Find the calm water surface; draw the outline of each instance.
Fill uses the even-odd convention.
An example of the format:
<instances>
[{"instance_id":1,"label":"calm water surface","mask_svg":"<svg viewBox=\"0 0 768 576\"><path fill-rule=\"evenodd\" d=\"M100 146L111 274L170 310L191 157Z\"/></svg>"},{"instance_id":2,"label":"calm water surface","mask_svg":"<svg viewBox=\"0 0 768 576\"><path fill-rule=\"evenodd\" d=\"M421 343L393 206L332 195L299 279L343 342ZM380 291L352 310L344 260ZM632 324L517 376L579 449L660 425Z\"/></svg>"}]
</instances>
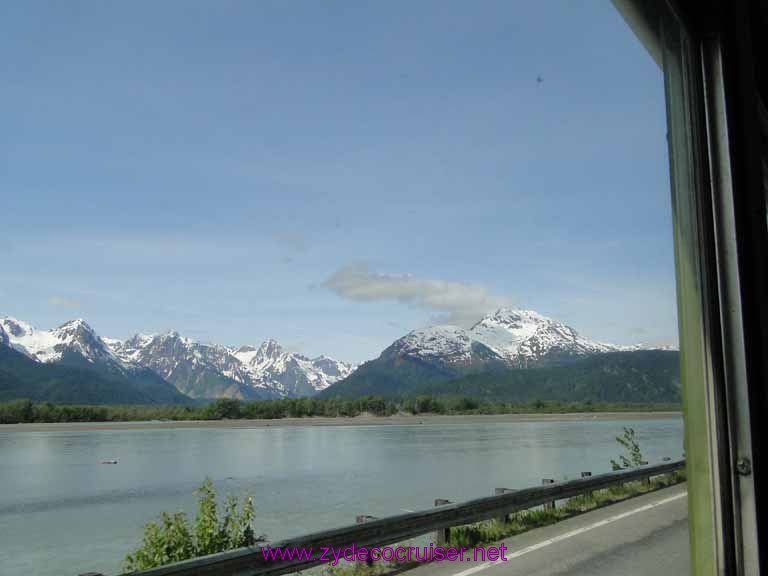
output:
<instances>
[{"instance_id":1,"label":"calm water surface","mask_svg":"<svg viewBox=\"0 0 768 576\"><path fill-rule=\"evenodd\" d=\"M587 421L397 425L393 426L279 427L244 429L189 429L47 432L0 432L0 574L75 574L88 571L119 572L122 558L140 539L142 526L161 511L194 510L193 491L206 476L213 479L219 494L254 495L256 505L256 529L274 539L354 522L356 514L383 516L429 507L437 496L455 501L492 494L495 486L520 487L540 484L541 477L574 478L584 469L596 473L610 470L609 460L620 452L614 439L626 421ZM683 448L681 419L632 421L647 459L653 463L665 456L680 458ZM101 465L100 460L118 458L119 465Z\"/></svg>"}]
</instances>

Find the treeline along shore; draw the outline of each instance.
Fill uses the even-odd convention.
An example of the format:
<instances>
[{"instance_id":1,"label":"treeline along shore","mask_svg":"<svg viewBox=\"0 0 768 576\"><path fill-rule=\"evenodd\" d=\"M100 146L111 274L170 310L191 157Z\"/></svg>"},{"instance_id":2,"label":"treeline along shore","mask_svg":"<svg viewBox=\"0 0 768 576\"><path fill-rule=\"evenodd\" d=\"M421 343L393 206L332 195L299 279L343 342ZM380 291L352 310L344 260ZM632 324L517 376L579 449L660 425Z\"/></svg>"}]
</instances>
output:
<instances>
[{"instance_id":1,"label":"treeline along shore","mask_svg":"<svg viewBox=\"0 0 768 576\"><path fill-rule=\"evenodd\" d=\"M464 397L440 398L421 396L412 398L390 399L374 396L353 399L307 397L287 399L243 401L232 399L221 399L208 403L196 405L72 405L34 402L22 399L0 403L0 424L90 422L201 421L234 420L267 420L310 417L347 418L365 415L376 417L390 417L400 415L485 415L601 413L624 412L675 412L681 409L680 404L650 404L540 401L521 403L482 401Z\"/></svg>"}]
</instances>

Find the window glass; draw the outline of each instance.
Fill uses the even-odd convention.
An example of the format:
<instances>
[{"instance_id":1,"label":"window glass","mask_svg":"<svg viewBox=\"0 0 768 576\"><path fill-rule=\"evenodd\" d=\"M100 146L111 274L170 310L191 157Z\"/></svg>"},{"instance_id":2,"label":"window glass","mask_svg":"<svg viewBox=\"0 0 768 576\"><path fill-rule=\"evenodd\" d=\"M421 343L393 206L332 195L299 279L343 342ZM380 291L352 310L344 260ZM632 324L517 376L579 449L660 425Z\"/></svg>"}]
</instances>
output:
<instances>
[{"instance_id":1,"label":"window glass","mask_svg":"<svg viewBox=\"0 0 768 576\"><path fill-rule=\"evenodd\" d=\"M684 452L664 74L608 3L429 2L7 3L0 10L0 191L3 221L0 232L0 514L0 572L48 575L139 568L145 525L164 512L185 511L190 534L176 517L173 560L227 546L200 544L194 523L202 483L210 478L223 516L225 495L254 499L253 532L269 541L435 507L436 500L458 503L493 494L681 459ZM514 569L614 573L617 563L669 573L688 570L686 488L639 482L617 489L473 528L489 542L507 542L513 552L585 527L552 545L519 554ZM453 531L453 544L481 537L466 529ZM410 541L420 545L438 539L432 532ZM643 492L641 499L591 508ZM672 180L682 178L673 159Z\"/></svg>"}]
</instances>

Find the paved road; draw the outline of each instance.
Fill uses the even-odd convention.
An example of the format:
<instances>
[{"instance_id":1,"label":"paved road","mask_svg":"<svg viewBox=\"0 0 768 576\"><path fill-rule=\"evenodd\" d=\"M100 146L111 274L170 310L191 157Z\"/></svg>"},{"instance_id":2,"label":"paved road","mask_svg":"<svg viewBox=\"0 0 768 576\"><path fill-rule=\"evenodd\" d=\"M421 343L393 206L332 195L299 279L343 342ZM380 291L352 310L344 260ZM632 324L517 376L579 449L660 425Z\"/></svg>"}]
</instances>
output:
<instances>
[{"instance_id":1,"label":"paved road","mask_svg":"<svg viewBox=\"0 0 768 576\"><path fill-rule=\"evenodd\" d=\"M532 531L504 541L508 549L506 562L434 562L408 572L409 576L620 576L682 576L690 573L686 485L681 485L636 498L576 517L557 524Z\"/></svg>"}]
</instances>

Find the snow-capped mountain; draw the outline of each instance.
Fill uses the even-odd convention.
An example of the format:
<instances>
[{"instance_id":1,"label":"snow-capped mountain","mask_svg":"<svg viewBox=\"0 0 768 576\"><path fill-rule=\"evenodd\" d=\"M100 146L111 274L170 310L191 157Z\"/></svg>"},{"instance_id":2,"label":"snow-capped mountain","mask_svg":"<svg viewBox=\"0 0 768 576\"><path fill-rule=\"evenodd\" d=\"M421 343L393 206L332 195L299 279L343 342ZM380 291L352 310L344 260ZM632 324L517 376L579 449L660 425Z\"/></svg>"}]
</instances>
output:
<instances>
[{"instance_id":1,"label":"snow-capped mountain","mask_svg":"<svg viewBox=\"0 0 768 576\"><path fill-rule=\"evenodd\" d=\"M274 398L312 395L351 373L353 366L323 356L313 359L286 351L274 340L268 340L258 347L244 346L235 348L201 343L181 336L176 331L158 335L137 335L123 342L115 340L107 341L115 354L125 362L132 363L151 368L183 392L193 397Z\"/></svg>"},{"instance_id":2,"label":"snow-capped mountain","mask_svg":"<svg viewBox=\"0 0 768 576\"><path fill-rule=\"evenodd\" d=\"M386 357L406 357L420 360L447 370L455 370L460 371L471 366L492 365L501 366L505 364L503 357L495 350L472 336L471 332L455 326L434 326L413 331L393 343L382 355Z\"/></svg>"},{"instance_id":3,"label":"snow-capped mountain","mask_svg":"<svg viewBox=\"0 0 768 576\"><path fill-rule=\"evenodd\" d=\"M379 357L363 364L350 376L328 390L326 397L337 394L354 396L378 394L393 395L409 395L427 383L450 380L471 374L508 371L518 369L559 366L604 353L643 350L640 346L626 347L602 343L585 337L569 326L530 310L502 308L482 318L469 329L452 326L434 326L413 331L394 342L381 353Z\"/></svg>"},{"instance_id":4,"label":"snow-capped mountain","mask_svg":"<svg viewBox=\"0 0 768 576\"><path fill-rule=\"evenodd\" d=\"M262 397L271 397L271 394L258 394L242 384L244 373L239 373L240 365L223 347L197 343L172 331L162 334L149 336L138 334L124 341L110 339L108 343L113 352L125 363L149 368L174 385L181 392L195 398L208 398L227 397L244 399Z\"/></svg>"},{"instance_id":5,"label":"snow-capped mountain","mask_svg":"<svg viewBox=\"0 0 768 576\"><path fill-rule=\"evenodd\" d=\"M586 355L618 351L623 347L598 342L582 336L569 326L530 310L502 308L484 317L468 331L469 337L486 345L512 366L523 367L545 361L565 360Z\"/></svg>"},{"instance_id":6,"label":"snow-capped mountain","mask_svg":"<svg viewBox=\"0 0 768 576\"><path fill-rule=\"evenodd\" d=\"M510 368L535 366L542 363L562 361L588 355L623 350L623 347L598 342L579 335L573 328L533 311L503 308L484 317L468 330L453 326L435 326L413 331L393 343L387 350L387 354L405 356L459 369L478 364L496 363Z\"/></svg>"},{"instance_id":7,"label":"snow-capped mountain","mask_svg":"<svg viewBox=\"0 0 768 576\"><path fill-rule=\"evenodd\" d=\"M137 365L124 363L113 353L105 341L82 319L71 320L52 330L40 330L28 323L11 317L0 317L0 344L7 344L27 362L50 365L50 369L25 368L22 374L10 375L6 385L20 386L19 390L28 397L47 400L88 403L122 402L127 403L182 403L191 401L154 372ZM32 373L38 375L25 385L19 384ZM20 364L11 356L4 356L18 368Z\"/></svg>"},{"instance_id":8,"label":"snow-capped mountain","mask_svg":"<svg viewBox=\"0 0 768 576\"><path fill-rule=\"evenodd\" d=\"M257 348L247 346L236 348L201 343L182 336L174 331L156 335L138 334L125 341L99 337L83 319L72 320L52 330L40 330L25 322L11 317L0 317L0 344L5 343L38 362L51 363L85 359L89 364L133 378L139 373L150 370L188 396L196 398L230 397L243 399L292 397L311 395L327 387L350 374L355 367L325 356L311 359L296 353L285 351L275 340L269 340Z\"/></svg>"},{"instance_id":9,"label":"snow-capped mountain","mask_svg":"<svg viewBox=\"0 0 768 576\"><path fill-rule=\"evenodd\" d=\"M53 362L60 361L68 353L75 352L91 363L107 365L116 369L122 368L121 362L114 355L106 344L83 319L69 321L52 330L39 330L26 322L10 317L1 317L0 324L8 336L11 346L17 350L40 362Z\"/></svg>"},{"instance_id":10,"label":"snow-capped mountain","mask_svg":"<svg viewBox=\"0 0 768 576\"><path fill-rule=\"evenodd\" d=\"M257 349L244 347L229 351L242 362L253 381L276 389L286 396L301 396L310 395L322 390L351 373L354 367L326 356L310 359L302 355L285 351L276 341L269 339Z\"/></svg>"}]
</instances>

